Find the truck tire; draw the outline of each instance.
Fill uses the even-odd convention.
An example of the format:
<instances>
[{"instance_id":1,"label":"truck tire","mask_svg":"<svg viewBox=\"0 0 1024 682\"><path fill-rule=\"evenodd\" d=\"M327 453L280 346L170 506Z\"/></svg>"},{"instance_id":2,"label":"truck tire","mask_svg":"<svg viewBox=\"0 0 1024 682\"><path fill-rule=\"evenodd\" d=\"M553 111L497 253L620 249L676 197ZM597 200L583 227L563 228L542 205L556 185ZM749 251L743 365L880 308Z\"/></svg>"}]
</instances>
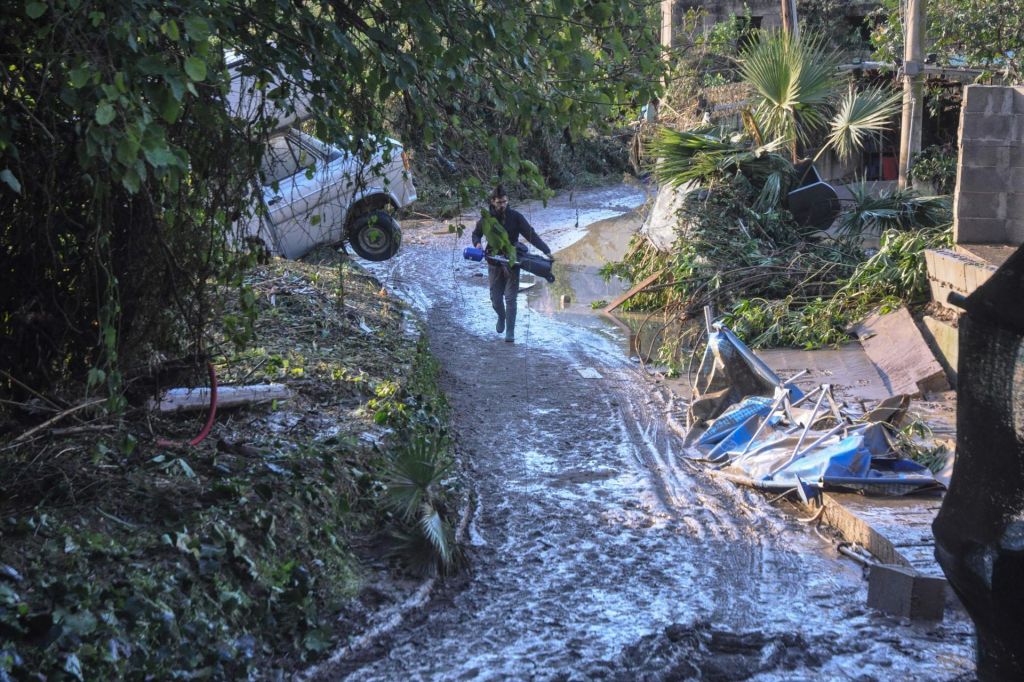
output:
<instances>
[{"instance_id":1,"label":"truck tire","mask_svg":"<svg viewBox=\"0 0 1024 682\"><path fill-rule=\"evenodd\" d=\"M348 240L354 251L363 259L376 262L388 260L398 252L401 242L401 231L399 225L390 214L382 210L377 210L361 215L355 219L349 230Z\"/></svg>"}]
</instances>

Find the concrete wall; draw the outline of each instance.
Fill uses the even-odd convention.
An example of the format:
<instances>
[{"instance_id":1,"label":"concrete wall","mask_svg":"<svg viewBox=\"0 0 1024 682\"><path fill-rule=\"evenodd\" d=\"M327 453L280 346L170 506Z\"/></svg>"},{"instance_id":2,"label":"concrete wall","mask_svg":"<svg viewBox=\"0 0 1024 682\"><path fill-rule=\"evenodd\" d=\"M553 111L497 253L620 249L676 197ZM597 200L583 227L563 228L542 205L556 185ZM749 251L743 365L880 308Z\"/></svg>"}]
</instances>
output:
<instances>
[{"instance_id":1,"label":"concrete wall","mask_svg":"<svg viewBox=\"0 0 1024 682\"><path fill-rule=\"evenodd\" d=\"M1009 244L1015 246L1024 243L1024 87L970 85L966 87L960 126L960 151L954 206L954 241L963 244Z\"/></svg>"},{"instance_id":2,"label":"concrete wall","mask_svg":"<svg viewBox=\"0 0 1024 682\"><path fill-rule=\"evenodd\" d=\"M705 30L709 30L714 24L725 20L732 16L743 16L748 6L752 17L761 19L760 23L761 27L766 29L777 28L781 27L781 0L749 0L745 3L741 0L711 0L709 1L684 1L676 3L677 11L683 12L691 8L703 8L708 12L703 22Z\"/></svg>"}]
</instances>

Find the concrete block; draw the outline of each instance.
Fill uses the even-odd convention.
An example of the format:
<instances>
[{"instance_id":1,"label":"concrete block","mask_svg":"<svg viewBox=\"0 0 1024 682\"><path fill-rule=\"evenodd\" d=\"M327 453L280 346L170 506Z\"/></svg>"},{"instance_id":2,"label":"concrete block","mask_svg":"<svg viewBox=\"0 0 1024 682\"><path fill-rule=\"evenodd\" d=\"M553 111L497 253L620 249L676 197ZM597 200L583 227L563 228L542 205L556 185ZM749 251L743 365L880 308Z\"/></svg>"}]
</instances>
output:
<instances>
[{"instance_id":1,"label":"concrete block","mask_svg":"<svg viewBox=\"0 0 1024 682\"><path fill-rule=\"evenodd\" d=\"M897 565L879 564L871 567L868 580L868 606L875 609L897 616L916 619L941 620L944 613L947 581L943 578L923 576L913 569Z\"/></svg>"},{"instance_id":2,"label":"concrete block","mask_svg":"<svg viewBox=\"0 0 1024 682\"><path fill-rule=\"evenodd\" d=\"M1008 145L1006 139L996 143L982 143L976 142L961 151L960 162L960 168L1001 168L1009 165L1011 156L1011 145Z\"/></svg>"},{"instance_id":3,"label":"concrete block","mask_svg":"<svg viewBox=\"0 0 1024 682\"><path fill-rule=\"evenodd\" d=\"M923 317L924 328L922 334L934 352L936 357L946 372L951 384L955 386L957 377L959 333L957 328L943 321L931 316Z\"/></svg>"},{"instance_id":4,"label":"concrete block","mask_svg":"<svg viewBox=\"0 0 1024 682\"><path fill-rule=\"evenodd\" d=\"M1013 91L1008 88L996 86L972 85L965 88L963 112L979 115L988 115L1002 113L1014 113Z\"/></svg>"},{"instance_id":5,"label":"concrete block","mask_svg":"<svg viewBox=\"0 0 1024 682\"><path fill-rule=\"evenodd\" d=\"M974 114L964 115L961 130L961 144L968 144L975 141L982 141L1003 142L1015 139L1017 119L1016 114L992 114L988 115Z\"/></svg>"},{"instance_id":6,"label":"concrete block","mask_svg":"<svg viewBox=\"0 0 1024 682\"><path fill-rule=\"evenodd\" d=\"M1024 220L1006 220L1005 235L1005 242L1010 244L1017 245L1024 244Z\"/></svg>"},{"instance_id":7,"label":"concrete block","mask_svg":"<svg viewBox=\"0 0 1024 682\"><path fill-rule=\"evenodd\" d=\"M959 243L1002 243L1006 241L1006 221L998 219L971 218L967 217L963 218L957 217L954 223L954 240Z\"/></svg>"},{"instance_id":8,"label":"concrete block","mask_svg":"<svg viewBox=\"0 0 1024 682\"><path fill-rule=\"evenodd\" d=\"M1006 198L1006 218L1010 220L1024 220L1024 191L1007 193Z\"/></svg>"},{"instance_id":9,"label":"concrete block","mask_svg":"<svg viewBox=\"0 0 1024 682\"><path fill-rule=\"evenodd\" d=\"M941 304L945 307L954 310L958 310L948 303L948 295L953 289L946 284L934 279L929 279L930 292L932 300Z\"/></svg>"},{"instance_id":10,"label":"concrete block","mask_svg":"<svg viewBox=\"0 0 1024 682\"><path fill-rule=\"evenodd\" d=\"M1007 193L1002 193L961 191L956 198L956 215L962 217L995 218L1006 218L1007 204Z\"/></svg>"},{"instance_id":11,"label":"concrete block","mask_svg":"<svg viewBox=\"0 0 1024 682\"><path fill-rule=\"evenodd\" d=\"M970 193L1001 192L1011 191L1012 179L1008 169L1000 168L963 167L959 176L959 191Z\"/></svg>"},{"instance_id":12,"label":"concrete block","mask_svg":"<svg viewBox=\"0 0 1024 682\"><path fill-rule=\"evenodd\" d=\"M984 269L980 269L976 274L977 278L977 285L980 286L986 282L996 272L996 268L992 267L988 267Z\"/></svg>"},{"instance_id":13,"label":"concrete block","mask_svg":"<svg viewBox=\"0 0 1024 682\"><path fill-rule=\"evenodd\" d=\"M965 278L965 287L968 292L972 292L978 288L984 281L988 277L982 277L986 270L973 264L965 264L964 270Z\"/></svg>"},{"instance_id":14,"label":"concrete block","mask_svg":"<svg viewBox=\"0 0 1024 682\"><path fill-rule=\"evenodd\" d=\"M1024 145L1018 145L1014 146L1010 146L1007 150L1007 159L1006 166L1015 169L1024 168Z\"/></svg>"},{"instance_id":15,"label":"concrete block","mask_svg":"<svg viewBox=\"0 0 1024 682\"><path fill-rule=\"evenodd\" d=\"M978 260L962 253L946 249L932 250L929 263L927 256L928 274L933 300L959 313L961 309L948 305L948 294L952 291L967 296L988 279L995 270L995 266Z\"/></svg>"}]
</instances>

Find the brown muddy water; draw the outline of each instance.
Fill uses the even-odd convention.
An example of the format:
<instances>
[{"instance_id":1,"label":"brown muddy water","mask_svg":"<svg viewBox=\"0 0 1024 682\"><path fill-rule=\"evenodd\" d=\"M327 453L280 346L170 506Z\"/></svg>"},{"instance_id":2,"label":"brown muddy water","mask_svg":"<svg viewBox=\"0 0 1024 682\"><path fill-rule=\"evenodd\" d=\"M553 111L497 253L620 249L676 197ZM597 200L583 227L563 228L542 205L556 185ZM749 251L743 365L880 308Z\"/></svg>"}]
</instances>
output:
<instances>
[{"instance_id":1,"label":"brown muddy water","mask_svg":"<svg viewBox=\"0 0 1024 682\"><path fill-rule=\"evenodd\" d=\"M955 611L941 623L912 623L868 611L862 568L841 556L806 524L768 504L764 496L713 478L686 458L672 421L679 411L670 393L628 359L624 331L589 310L588 297L612 297L595 273L602 259L624 245L637 220L626 216L646 199L642 189L623 186L590 191L521 209L557 251L559 282L552 288L542 281L522 293L516 345L504 344L494 330L483 267L460 258L470 237L441 236L442 224L409 226L401 254L371 268L389 289L409 301L425 319L432 350L442 364L442 385L450 398L459 457L469 474L473 504L467 535L469 567L461 576L437 582L427 603L408 612L385 634L354 648L340 648L333 662L314 671L315 679L582 679L932 680L971 679L974 653L969 622ZM559 302L564 292L573 298L567 310Z\"/></svg>"}]
</instances>

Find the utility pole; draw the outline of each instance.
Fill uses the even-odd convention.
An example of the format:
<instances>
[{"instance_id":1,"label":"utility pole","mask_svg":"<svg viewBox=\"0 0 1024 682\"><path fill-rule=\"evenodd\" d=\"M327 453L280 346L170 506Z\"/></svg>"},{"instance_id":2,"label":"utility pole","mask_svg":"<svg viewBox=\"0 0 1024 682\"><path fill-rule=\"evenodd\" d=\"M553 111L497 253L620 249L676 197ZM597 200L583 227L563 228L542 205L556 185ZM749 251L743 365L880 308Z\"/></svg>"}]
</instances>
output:
<instances>
[{"instance_id":1,"label":"utility pole","mask_svg":"<svg viewBox=\"0 0 1024 682\"><path fill-rule=\"evenodd\" d=\"M783 32L796 39L799 38L799 30L796 3L796 0L781 0L781 20Z\"/></svg>"},{"instance_id":2,"label":"utility pole","mask_svg":"<svg viewBox=\"0 0 1024 682\"><path fill-rule=\"evenodd\" d=\"M904 60L903 97L898 185L901 190L908 186L908 178L912 156L920 151L923 114L922 33L921 26L925 0L906 0Z\"/></svg>"},{"instance_id":3,"label":"utility pole","mask_svg":"<svg viewBox=\"0 0 1024 682\"><path fill-rule=\"evenodd\" d=\"M660 41L662 49L662 57L668 65L668 69L672 69L673 25L673 10L676 0L661 0L660 8L661 12ZM656 100L649 103L646 109L646 120L650 123L656 122L659 114L659 108ZM667 91L668 81L668 73L666 72L663 84Z\"/></svg>"},{"instance_id":4,"label":"utility pole","mask_svg":"<svg viewBox=\"0 0 1024 682\"><path fill-rule=\"evenodd\" d=\"M676 0L662 0L661 5L661 29L660 34L662 47L666 50L671 50L673 39L673 7Z\"/></svg>"}]
</instances>

